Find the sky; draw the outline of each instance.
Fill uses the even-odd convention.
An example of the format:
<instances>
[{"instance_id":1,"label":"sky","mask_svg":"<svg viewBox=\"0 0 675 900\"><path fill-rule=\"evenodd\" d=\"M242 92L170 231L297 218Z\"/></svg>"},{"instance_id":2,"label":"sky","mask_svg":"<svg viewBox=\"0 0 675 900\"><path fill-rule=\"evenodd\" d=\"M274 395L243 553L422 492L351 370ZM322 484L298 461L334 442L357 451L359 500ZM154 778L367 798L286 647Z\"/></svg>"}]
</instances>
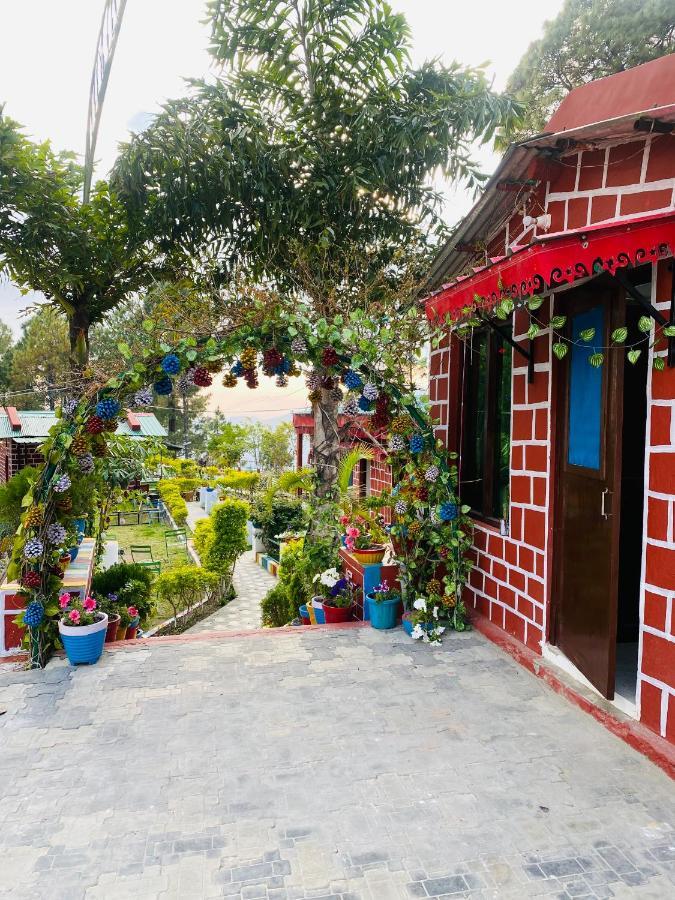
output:
<instances>
[{"instance_id":1,"label":"sky","mask_svg":"<svg viewBox=\"0 0 675 900\"><path fill-rule=\"evenodd\" d=\"M27 133L36 140L50 139L56 148L84 152L89 83L104 0L24 0L20 3L0 0L0 104L5 103L5 113L25 126ZM205 0L128 0L105 103L97 148L98 175L104 177L115 159L118 143L126 139L130 130L139 130L166 99L185 93L185 78L203 76L209 73L208 30L203 21ZM531 42L539 37L544 21L556 17L564 0L474 0L470 4L453 0L389 0L394 9L405 14L412 31L412 64L436 57L473 66L485 63L498 91ZM292 381L288 389L280 389L262 381L257 392L242 388L211 390L211 408L219 407L227 414L273 421L305 405L305 393L299 381ZM32 299L20 296L13 285L0 282L0 317L18 333L22 321L20 313ZM454 224L471 208L471 198L461 189L448 192L445 219ZM494 169L498 158L485 148L478 155L487 174Z\"/></svg>"}]
</instances>

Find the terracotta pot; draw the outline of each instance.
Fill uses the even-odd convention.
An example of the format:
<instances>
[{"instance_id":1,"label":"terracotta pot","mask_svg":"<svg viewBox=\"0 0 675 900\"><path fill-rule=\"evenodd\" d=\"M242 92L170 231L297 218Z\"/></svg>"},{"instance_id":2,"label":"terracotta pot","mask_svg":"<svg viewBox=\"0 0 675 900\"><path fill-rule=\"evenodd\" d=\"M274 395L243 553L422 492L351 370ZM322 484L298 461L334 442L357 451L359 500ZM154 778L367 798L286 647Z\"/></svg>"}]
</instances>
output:
<instances>
[{"instance_id":1,"label":"terracotta pot","mask_svg":"<svg viewBox=\"0 0 675 900\"><path fill-rule=\"evenodd\" d=\"M346 608L341 608L329 606L324 601L323 609L326 624L330 624L343 623L352 620L354 608L353 605Z\"/></svg>"},{"instance_id":2,"label":"terracotta pot","mask_svg":"<svg viewBox=\"0 0 675 900\"><path fill-rule=\"evenodd\" d=\"M376 545L371 548L351 551L351 555L362 565L377 564L381 563L384 557L386 551L386 547L380 545Z\"/></svg>"},{"instance_id":3,"label":"terracotta pot","mask_svg":"<svg viewBox=\"0 0 675 900\"><path fill-rule=\"evenodd\" d=\"M121 616L118 614L110 614L109 617L105 640L106 643L116 640L116 635Z\"/></svg>"},{"instance_id":4,"label":"terracotta pot","mask_svg":"<svg viewBox=\"0 0 675 900\"><path fill-rule=\"evenodd\" d=\"M115 640L118 641L125 640L128 628L127 624L123 626L120 624L117 629L116 636Z\"/></svg>"},{"instance_id":5,"label":"terracotta pot","mask_svg":"<svg viewBox=\"0 0 675 900\"><path fill-rule=\"evenodd\" d=\"M135 639L138 629L139 625L132 625L127 628L125 636L125 640Z\"/></svg>"}]
</instances>

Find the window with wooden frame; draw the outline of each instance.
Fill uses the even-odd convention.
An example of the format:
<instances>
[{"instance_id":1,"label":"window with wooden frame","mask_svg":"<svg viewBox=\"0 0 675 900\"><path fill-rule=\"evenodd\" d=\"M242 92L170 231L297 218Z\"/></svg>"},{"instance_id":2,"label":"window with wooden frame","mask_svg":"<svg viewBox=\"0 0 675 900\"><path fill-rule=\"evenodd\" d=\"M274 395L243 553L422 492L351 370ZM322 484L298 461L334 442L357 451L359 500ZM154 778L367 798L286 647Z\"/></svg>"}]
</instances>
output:
<instances>
[{"instance_id":1,"label":"window with wooden frame","mask_svg":"<svg viewBox=\"0 0 675 900\"><path fill-rule=\"evenodd\" d=\"M476 516L495 521L508 518L509 498L512 349L500 334L487 327L476 330L464 346L464 386L461 422L460 494L462 502L470 506Z\"/></svg>"}]
</instances>

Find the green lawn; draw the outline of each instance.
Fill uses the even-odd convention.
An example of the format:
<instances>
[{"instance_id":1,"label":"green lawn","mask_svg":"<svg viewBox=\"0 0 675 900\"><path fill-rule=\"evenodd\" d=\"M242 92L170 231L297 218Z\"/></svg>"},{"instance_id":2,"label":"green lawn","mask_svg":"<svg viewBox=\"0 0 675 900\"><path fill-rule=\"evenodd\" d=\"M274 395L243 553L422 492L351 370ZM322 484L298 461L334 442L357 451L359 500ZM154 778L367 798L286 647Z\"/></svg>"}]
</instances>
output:
<instances>
[{"instance_id":1,"label":"green lawn","mask_svg":"<svg viewBox=\"0 0 675 900\"><path fill-rule=\"evenodd\" d=\"M169 556L165 544L164 533L169 530L166 526L158 524L111 527L106 531L105 538L118 541L120 548L124 550L124 562L133 562L130 549L131 545L143 545L151 547L153 560L161 563L162 572L177 566L192 563L191 559L181 545L169 542ZM171 617L174 613L167 604L159 604L155 614L146 625L146 630ZM149 556L142 555L135 561L149 561Z\"/></svg>"}]
</instances>

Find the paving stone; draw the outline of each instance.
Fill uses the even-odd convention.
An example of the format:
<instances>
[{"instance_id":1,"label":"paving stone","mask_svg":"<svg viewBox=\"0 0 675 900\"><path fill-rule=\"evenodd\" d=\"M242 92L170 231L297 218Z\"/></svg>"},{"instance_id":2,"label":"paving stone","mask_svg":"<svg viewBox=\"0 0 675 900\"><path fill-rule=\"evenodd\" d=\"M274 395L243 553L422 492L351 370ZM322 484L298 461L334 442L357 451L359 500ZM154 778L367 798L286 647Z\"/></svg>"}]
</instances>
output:
<instances>
[{"instance_id":1,"label":"paving stone","mask_svg":"<svg viewBox=\"0 0 675 900\"><path fill-rule=\"evenodd\" d=\"M531 897L671 897L675 857L675 806L672 786L663 773L521 669L476 633L449 636L440 647L419 646L400 634L363 629L312 632L298 630L248 637L153 644L120 653L105 653L97 667L72 669L56 661L43 672L1 674L0 686L9 714L0 718L0 895L10 881L13 899L96 898L268 897L272 900L403 900L407 897L466 897L520 900Z\"/></svg>"}]
</instances>

